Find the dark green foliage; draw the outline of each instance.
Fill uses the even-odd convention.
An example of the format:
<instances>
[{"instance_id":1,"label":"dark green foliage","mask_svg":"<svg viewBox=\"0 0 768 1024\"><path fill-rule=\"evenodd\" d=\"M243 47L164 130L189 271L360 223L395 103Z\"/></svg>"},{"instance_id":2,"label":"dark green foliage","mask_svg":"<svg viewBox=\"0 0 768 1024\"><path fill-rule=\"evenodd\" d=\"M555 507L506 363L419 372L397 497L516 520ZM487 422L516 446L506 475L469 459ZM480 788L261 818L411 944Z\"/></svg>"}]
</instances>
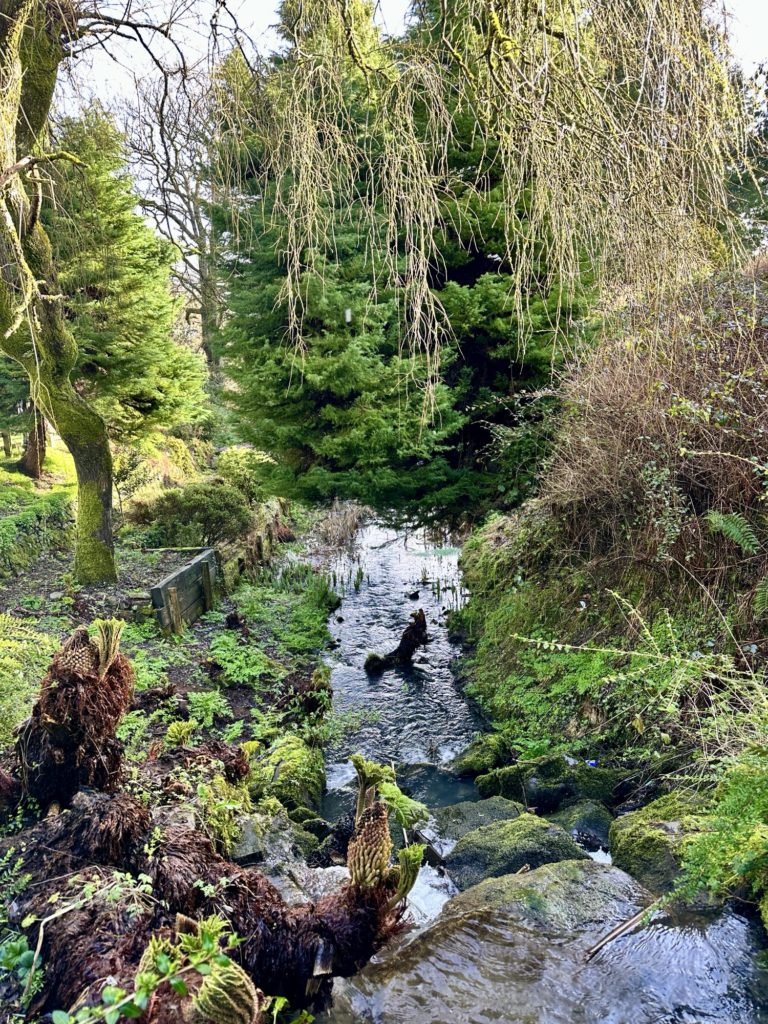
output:
<instances>
[{"instance_id":1,"label":"dark green foliage","mask_svg":"<svg viewBox=\"0 0 768 1024\"><path fill-rule=\"evenodd\" d=\"M541 461L548 451L554 398L548 390L557 344L583 310L583 301L567 302L542 263L542 293L530 293L525 310L513 302L514 254L508 263L504 227L509 214L492 143L482 147L469 123L456 116L460 129L451 148L454 195L435 216L441 257L430 282L446 320L438 382L425 402L431 369L424 354L413 353L404 342L408 327L390 283L371 256L387 227L363 213L370 182L359 181L360 204L352 205L330 243L313 252L300 282L302 321L300 348L290 342L285 268L280 258L286 247L275 187L258 185L261 202L250 205L249 243L238 262L228 260L230 316L221 339L221 353L239 388L228 396L236 408L243 437L276 458L265 479L272 492L323 501L336 497L354 498L379 508L433 518L476 518L493 505L515 506L536 488ZM349 93L359 108L360 135L377 96L350 73ZM482 197L473 187L456 185L480 175L488 186ZM516 213L521 235L529 225L524 205ZM221 229L230 228L226 210L218 210Z\"/></svg>"},{"instance_id":2,"label":"dark green foliage","mask_svg":"<svg viewBox=\"0 0 768 1024\"><path fill-rule=\"evenodd\" d=\"M161 495L148 509L153 528L152 532L157 546L202 546L215 544L220 541L233 540L247 532L252 522L251 512L241 493L233 487L226 484L207 482L201 482L170 490Z\"/></svg>"},{"instance_id":3,"label":"dark green foliage","mask_svg":"<svg viewBox=\"0 0 768 1024\"><path fill-rule=\"evenodd\" d=\"M52 177L56 204L44 203L43 217L52 245L70 325L80 350L73 378L107 422L112 437L125 437L186 423L198 416L204 397L205 361L172 337L178 307L170 292L170 276L176 257L175 248L152 231L136 211L137 194L126 168L124 140L111 117L96 103L78 118L62 118L56 127L57 145L78 157L85 166L79 168L67 162L58 163Z\"/></svg>"}]
</instances>

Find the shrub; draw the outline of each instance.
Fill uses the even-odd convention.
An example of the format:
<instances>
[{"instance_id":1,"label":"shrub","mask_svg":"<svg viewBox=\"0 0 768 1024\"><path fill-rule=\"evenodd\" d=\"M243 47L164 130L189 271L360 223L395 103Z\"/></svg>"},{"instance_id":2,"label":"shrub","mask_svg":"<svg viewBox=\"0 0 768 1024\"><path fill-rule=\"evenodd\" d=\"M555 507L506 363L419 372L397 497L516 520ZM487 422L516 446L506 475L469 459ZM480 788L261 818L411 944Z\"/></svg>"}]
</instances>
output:
<instances>
[{"instance_id":1,"label":"shrub","mask_svg":"<svg viewBox=\"0 0 768 1024\"><path fill-rule=\"evenodd\" d=\"M227 484L203 482L167 491L150 506L150 513L154 535L159 545L176 546L204 546L234 539L248 531L252 521L251 513L246 501L239 491Z\"/></svg>"},{"instance_id":2,"label":"shrub","mask_svg":"<svg viewBox=\"0 0 768 1024\"><path fill-rule=\"evenodd\" d=\"M266 495L263 484L265 467L274 462L269 456L252 448L240 447L233 447L221 452L216 464L216 472L223 482L239 491L250 505L254 505L263 500Z\"/></svg>"},{"instance_id":3,"label":"shrub","mask_svg":"<svg viewBox=\"0 0 768 1024\"><path fill-rule=\"evenodd\" d=\"M684 877L677 890L683 895L692 897L704 889L720 897L746 893L759 902L764 923L768 928L768 750L757 746L744 752L730 767L717 791L710 812L704 819L702 832L691 840L684 854Z\"/></svg>"},{"instance_id":4,"label":"shrub","mask_svg":"<svg viewBox=\"0 0 768 1024\"><path fill-rule=\"evenodd\" d=\"M667 309L661 325L656 317L638 327L628 341L624 331L613 341L608 338L578 361L564 385L566 413L542 496L569 533L570 543L585 556L618 555L626 561L628 547L635 562L680 563L707 584L718 569L731 570L745 552L757 556L743 570L754 580L768 568L763 504L768 484L768 261L763 261L741 276L726 276L706 282Z\"/></svg>"}]
</instances>

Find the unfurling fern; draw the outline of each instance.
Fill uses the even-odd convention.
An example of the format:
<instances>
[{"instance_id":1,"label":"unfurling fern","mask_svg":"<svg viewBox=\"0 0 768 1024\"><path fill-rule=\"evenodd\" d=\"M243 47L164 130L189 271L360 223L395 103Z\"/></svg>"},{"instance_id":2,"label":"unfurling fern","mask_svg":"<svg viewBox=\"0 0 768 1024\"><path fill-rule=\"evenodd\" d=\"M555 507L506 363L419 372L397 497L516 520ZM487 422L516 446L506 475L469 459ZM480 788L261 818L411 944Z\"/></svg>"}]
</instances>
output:
<instances>
[{"instance_id":1,"label":"unfurling fern","mask_svg":"<svg viewBox=\"0 0 768 1024\"><path fill-rule=\"evenodd\" d=\"M721 534L740 547L745 554L755 554L760 546L758 538L752 526L741 513L722 513L715 510L710 510L705 517L711 532Z\"/></svg>"}]
</instances>

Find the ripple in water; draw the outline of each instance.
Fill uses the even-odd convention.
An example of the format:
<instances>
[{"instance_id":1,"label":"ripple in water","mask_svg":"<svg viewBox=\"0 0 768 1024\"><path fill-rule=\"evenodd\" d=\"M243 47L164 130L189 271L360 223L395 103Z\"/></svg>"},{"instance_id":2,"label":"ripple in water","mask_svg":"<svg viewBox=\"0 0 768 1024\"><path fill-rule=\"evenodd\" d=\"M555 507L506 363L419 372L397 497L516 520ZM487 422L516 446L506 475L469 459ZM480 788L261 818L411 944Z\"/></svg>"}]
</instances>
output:
<instances>
[{"instance_id":1,"label":"ripple in water","mask_svg":"<svg viewBox=\"0 0 768 1024\"><path fill-rule=\"evenodd\" d=\"M483 725L479 716L463 696L450 666L461 650L449 639L445 612L460 606L464 598L458 566L458 548L441 548L430 542L424 530L408 534L371 523L360 531L355 552L342 555L330 568L337 574L338 589L344 588L343 604L330 626L337 646L330 660L335 711L362 713L365 719L328 756L329 789L349 783L354 773L344 760L356 750L375 760L396 764L445 763L457 754ZM390 670L377 677L367 677L363 666L369 652L387 653L396 647L413 611L423 607L427 619L430 643L416 652L412 670ZM358 569L363 571L359 592L353 588Z\"/></svg>"}]
</instances>

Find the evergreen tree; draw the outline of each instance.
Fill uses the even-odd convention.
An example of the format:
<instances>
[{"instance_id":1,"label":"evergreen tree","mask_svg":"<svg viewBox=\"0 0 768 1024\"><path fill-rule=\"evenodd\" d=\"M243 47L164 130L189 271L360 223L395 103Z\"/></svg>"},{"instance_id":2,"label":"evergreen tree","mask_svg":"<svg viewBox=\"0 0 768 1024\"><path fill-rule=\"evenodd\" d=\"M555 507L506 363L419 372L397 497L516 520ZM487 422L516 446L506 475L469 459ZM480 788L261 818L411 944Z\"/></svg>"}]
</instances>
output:
<instances>
[{"instance_id":1,"label":"evergreen tree","mask_svg":"<svg viewBox=\"0 0 768 1024\"><path fill-rule=\"evenodd\" d=\"M136 210L138 198L125 164L124 140L111 118L96 104L77 118L62 118L55 127L58 145L78 158L83 167L64 162L53 171L53 202L46 204L42 216L52 244L67 316L80 353L72 376L77 389L105 419L112 438L121 439L186 424L200 414L204 399L205 361L173 338L178 305L171 293L170 276L177 255L174 247L152 230Z\"/></svg>"},{"instance_id":2,"label":"evergreen tree","mask_svg":"<svg viewBox=\"0 0 768 1024\"><path fill-rule=\"evenodd\" d=\"M508 252L504 236L507 214L492 145L479 141L469 119L455 135L449 159L456 182L472 181L479 168L489 184L483 192L456 184L434 223L440 242L441 264L433 269L430 286L449 323L442 349L442 381L434 391L434 406L425 410L423 399L429 372L424 357L405 353L402 310L366 255L376 224L364 210L365 179L359 185L361 199L331 243L308 253L300 281L301 351L291 347L286 282L280 184L258 185L260 202L253 205L248 241L228 286L231 315L222 337L226 367L238 385L232 396L246 438L275 456L271 485L281 492L315 498L354 497L378 506L446 516L481 515L492 505L519 503L533 488L547 444L552 399L540 396L550 382L555 352L564 350L561 336L581 310L574 305L561 307L557 288L549 283L521 309L515 307L511 277L515 267L498 254ZM360 133L376 94L353 68L346 86L356 96ZM275 70L274 102L279 102L279 61ZM525 207L516 212L522 232L526 226Z\"/></svg>"}]
</instances>

